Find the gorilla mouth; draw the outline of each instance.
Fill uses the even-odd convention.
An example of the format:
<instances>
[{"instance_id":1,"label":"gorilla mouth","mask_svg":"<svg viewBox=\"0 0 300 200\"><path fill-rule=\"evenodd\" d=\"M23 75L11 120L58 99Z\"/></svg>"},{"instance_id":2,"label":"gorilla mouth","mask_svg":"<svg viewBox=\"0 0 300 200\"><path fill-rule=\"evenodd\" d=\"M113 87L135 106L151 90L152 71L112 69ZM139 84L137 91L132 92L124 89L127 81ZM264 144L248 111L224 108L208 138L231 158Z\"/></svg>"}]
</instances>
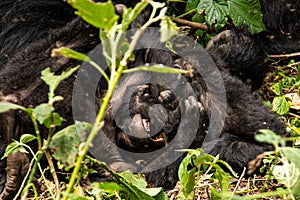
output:
<instances>
[{"instance_id":1,"label":"gorilla mouth","mask_svg":"<svg viewBox=\"0 0 300 200\"><path fill-rule=\"evenodd\" d=\"M150 137L151 140L155 143L163 143L167 144L166 135L162 132L159 133L151 137L149 133L148 133ZM144 127L144 129L148 132L150 132L150 121L147 119L142 119L142 123Z\"/></svg>"}]
</instances>

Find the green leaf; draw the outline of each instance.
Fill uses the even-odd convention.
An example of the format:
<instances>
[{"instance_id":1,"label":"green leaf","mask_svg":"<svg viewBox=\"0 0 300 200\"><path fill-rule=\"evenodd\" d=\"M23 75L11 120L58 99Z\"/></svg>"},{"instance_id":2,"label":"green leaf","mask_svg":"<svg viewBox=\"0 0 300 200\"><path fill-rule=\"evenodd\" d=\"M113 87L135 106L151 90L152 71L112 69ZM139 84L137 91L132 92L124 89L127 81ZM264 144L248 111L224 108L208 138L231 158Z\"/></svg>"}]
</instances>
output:
<instances>
[{"instance_id":1,"label":"green leaf","mask_svg":"<svg viewBox=\"0 0 300 200\"><path fill-rule=\"evenodd\" d=\"M296 148L288 147L282 147L281 150L286 158L293 163L296 167L297 168L300 170L300 149Z\"/></svg>"},{"instance_id":2,"label":"green leaf","mask_svg":"<svg viewBox=\"0 0 300 200\"><path fill-rule=\"evenodd\" d=\"M147 186L147 182L140 177L137 177L139 176L133 174L133 173L129 171L125 171L118 174L122 177L128 182L134 185L139 188L146 188Z\"/></svg>"},{"instance_id":3,"label":"green leaf","mask_svg":"<svg viewBox=\"0 0 300 200\"><path fill-rule=\"evenodd\" d=\"M21 134L20 141L20 142L25 144L32 141L36 139L36 136L29 134L23 134L22 136Z\"/></svg>"},{"instance_id":4,"label":"green leaf","mask_svg":"<svg viewBox=\"0 0 300 200\"><path fill-rule=\"evenodd\" d=\"M179 167L178 173L179 175L179 179L181 183L184 196L186 197L192 192L195 185L195 180L194 173L196 172L196 168L194 167L190 169L190 165L192 164L191 155L188 154L182 161Z\"/></svg>"},{"instance_id":5,"label":"green leaf","mask_svg":"<svg viewBox=\"0 0 300 200\"><path fill-rule=\"evenodd\" d=\"M176 74L180 74L180 73L184 74L186 73L190 73L191 71L184 70L172 68L166 66L161 64L157 64L157 65L146 66L142 66L126 70L123 70L123 73L129 73L139 71L147 71L159 73Z\"/></svg>"},{"instance_id":6,"label":"green leaf","mask_svg":"<svg viewBox=\"0 0 300 200\"><path fill-rule=\"evenodd\" d=\"M265 28L262 18L263 20L263 14L262 16L259 0L230 0L232 1L228 1L229 7L229 13L232 19L236 26L244 25L244 24L248 25L252 33L257 33L262 31L266 29Z\"/></svg>"},{"instance_id":7,"label":"green leaf","mask_svg":"<svg viewBox=\"0 0 300 200\"><path fill-rule=\"evenodd\" d=\"M285 146L285 140L283 138L272 131L267 129L261 129L258 131L262 133L263 134L259 134L255 135L255 139L259 142L272 144L277 146L281 145L279 146Z\"/></svg>"},{"instance_id":8,"label":"green leaf","mask_svg":"<svg viewBox=\"0 0 300 200\"><path fill-rule=\"evenodd\" d=\"M69 3L77 10L76 14L78 15L90 24L100 29L109 30L116 24L119 18L119 16L115 13L115 9L114 6L111 1L106 2L104 3L100 2L96 3L90 0L68 0L68 4Z\"/></svg>"},{"instance_id":9,"label":"green leaf","mask_svg":"<svg viewBox=\"0 0 300 200\"><path fill-rule=\"evenodd\" d=\"M270 87L270 88L276 95L281 96L282 96L282 87L280 83L275 83L275 84Z\"/></svg>"},{"instance_id":10,"label":"green leaf","mask_svg":"<svg viewBox=\"0 0 300 200\"><path fill-rule=\"evenodd\" d=\"M282 165L275 165L273 168L272 173L279 183L286 185L289 189L290 188L295 185L299 177L299 169L295 168L295 166L293 163L289 163L287 160L281 159L282 163L283 161Z\"/></svg>"},{"instance_id":11,"label":"green leaf","mask_svg":"<svg viewBox=\"0 0 300 200\"><path fill-rule=\"evenodd\" d=\"M138 188L140 189L147 194L153 197L157 196L159 193L163 191L162 188Z\"/></svg>"},{"instance_id":12,"label":"green leaf","mask_svg":"<svg viewBox=\"0 0 300 200\"><path fill-rule=\"evenodd\" d=\"M27 110L23 107L16 104L15 104L8 102L0 102L0 113L6 112L12 109L14 109L12 110L18 109L26 111Z\"/></svg>"},{"instance_id":13,"label":"green leaf","mask_svg":"<svg viewBox=\"0 0 300 200\"><path fill-rule=\"evenodd\" d=\"M60 82L64 80L73 74L79 67L79 66L72 68L71 68L68 70L64 72L63 71L61 75L53 75L55 74L50 71L50 68L45 68L47 69L43 70L41 74L42 74L41 78L49 87L49 92L48 96L49 100L49 103L53 105L54 101L61 100L61 98L57 97L54 96L54 92L60 83Z\"/></svg>"},{"instance_id":14,"label":"green leaf","mask_svg":"<svg viewBox=\"0 0 300 200\"><path fill-rule=\"evenodd\" d=\"M192 10L196 8L200 0L187 0L185 10L186 12Z\"/></svg>"},{"instance_id":15,"label":"green leaf","mask_svg":"<svg viewBox=\"0 0 300 200\"><path fill-rule=\"evenodd\" d=\"M74 125L71 125L60 131L55 134L49 144L49 148L52 150L54 158L59 161L63 164L66 170L70 169L73 165L75 162L77 154L79 150L79 146L81 142L80 134L85 134L91 127L92 126L88 123L84 122L78 122Z\"/></svg>"},{"instance_id":16,"label":"green leaf","mask_svg":"<svg viewBox=\"0 0 300 200\"><path fill-rule=\"evenodd\" d=\"M276 97L274 98L272 103L273 107L273 109L277 114L282 115L286 114L289 111L290 107L290 103L287 101L285 96L280 96L282 97Z\"/></svg>"},{"instance_id":17,"label":"green leaf","mask_svg":"<svg viewBox=\"0 0 300 200\"><path fill-rule=\"evenodd\" d=\"M223 0L216 1L208 0L202 0L198 5L197 9L199 14L201 14L204 10L205 12L205 17L206 21L209 25L216 24L216 28L219 29L223 27L226 23L228 19L227 18L227 17L229 14L228 6L227 1Z\"/></svg>"},{"instance_id":18,"label":"green leaf","mask_svg":"<svg viewBox=\"0 0 300 200\"><path fill-rule=\"evenodd\" d=\"M54 110L53 106L50 105L46 103L44 103L39 105L33 109L33 114L40 124L43 124L46 120L50 118L52 111Z\"/></svg>"},{"instance_id":19,"label":"green leaf","mask_svg":"<svg viewBox=\"0 0 300 200\"><path fill-rule=\"evenodd\" d=\"M221 189L222 193L223 193L227 192L229 188L229 184L230 180L232 177L219 166L218 164L214 163L207 163L209 164L215 168L217 170L214 173L214 177L218 179Z\"/></svg>"},{"instance_id":20,"label":"green leaf","mask_svg":"<svg viewBox=\"0 0 300 200\"><path fill-rule=\"evenodd\" d=\"M104 182L102 183L93 183L93 189L96 188L106 191L123 191L126 189L123 186L118 184L119 183L111 182Z\"/></svg>"},{"instance_id":21,"label":"green leaf","mask_svg":"<svg viewBox=\"0 0 300 200\"><path fill-rule=\"evenodd\" d=\"M24 147L20 145L20 143L16 141L14 141L8 145L5 150L5 152L2 158L0 159L4 159L4 158L14 154L15 153L19 151L24 153L28 153Z\"/></svg>"},{"instance_id":22,"label":"green leaf","mask_svg":"<svg viewBox=\"0 0 300 200\"><path fill-rule=\"evenodd\" d=\"M214 186L210 185L210 188L212 193L210 198L213 200L217 200L221 199L221 194L220 193Z\"/></svg>"},{"instance_id":23,"label":"green leaf","mask_svg":"<svg viewBox=\"0 0 300 200\"><path fill-rule=\"evenodd\" d=\"M165 42L172 38L174 36L178 34L178 28L176 24L168 17L164 17L161 21L160 25L161 41L161 42Z\"/></svg>"},{"instance_id":24,"label":"green leaf","mask_svg":"<svg viewBox=\"0 0 300 200\"><path fill-rule=\"evenodd\" d=\"M51 56L62 55L66 57L82 61L89 62L92 60L86 55L79 52L73 50L66 47L60 47L62 48L54 49L53 48L52 52Z\"/></svg>"},{"instance_id":25,"label":"green leaf","mask_svg":"<svg viewBox=\"0 0 300 200\"><path fill-rule=\"evenodd\" d=\"M133 9L131 8L129 8L123 11L122 18L122 30L127 30L129 26L140 13L146 8L149 3L148 1L142 1L138 3L137 3Z\"/></svg>"},{"instance_id":26,"label":"green leaf","mask_svg":"<svg viewBox=\"0 0 300 200\"><path fill-rule=\"evenodd\" d=\"M48 118L44 121L44 125L48 128L50 128L50 127L52 124L53 122L55 126L61 126L62 122L63 122L63 118L57 113L53 112L55 113L52 113L52 117Z\"/></svg>"}]
</instances>

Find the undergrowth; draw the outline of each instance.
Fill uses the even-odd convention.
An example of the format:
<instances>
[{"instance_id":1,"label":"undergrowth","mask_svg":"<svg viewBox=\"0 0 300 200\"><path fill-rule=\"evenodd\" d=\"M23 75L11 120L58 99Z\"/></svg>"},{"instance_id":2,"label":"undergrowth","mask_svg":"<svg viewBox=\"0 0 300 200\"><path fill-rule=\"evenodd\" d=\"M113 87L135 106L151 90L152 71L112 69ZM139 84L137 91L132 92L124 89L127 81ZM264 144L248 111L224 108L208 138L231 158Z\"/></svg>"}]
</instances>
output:
<instances>
[{"instance_id":1,"label":"undergrowth","mask_svg":"<svg viewBox=\"0 0 300 200\"><path fill-rule=\"evenodd\" d=\"M119 17L115 12L112 3L97 3L87 0L69 0L68 2L77 10L77 14L89 23L100 29L100 38L102 42L104 54L110 66L109 75L88 56L63 47L52 51L54 56L58 54L89 63L99 71L108 83L108 89L94 124L89 124L85 122L78 122L58 132L54 131L61 125L63 119L55 110L53 104L62 100L63 96L56 96L55 91L60 82L72 75L80 67L75 67L59 75L54 75L48 68L41 72L43 81L49 86L48 102L41 104L34 108L27 108L11 103L0 102L0 112L5 112L12 109L18 109L30 115L36 133L23 134L19 141L14 141L7 147L4 157L11 155L18 151L30 154L33 158L30 172L25 178L16 198L27 199L158 199L264 199L272 198L293 199L300 198L300 149L286 146L286 140L293 141L297 146L297 139L293 138L284 139L269 130L261 130L261 134L256 137L258 141L273 144L276 150L270 152L266 152L261 159L264 164L261 169L266 175L261 175L248 179L243 175L237 176L228 164L216 157L204 153L202 149L186 150L187 155L183 160L178 171L180 182L172 191L164 191L160 188L149 188L142 175L135 175L128 171L117 173L112 170L104 163L86 155L93 140L103 125L103 116L115 88L121 75L132 71L126 67L132 56L136 44L144 30L156 21L162 21L161 28L176 31L176 25L165 15L166 11L164 4L143 0L132 9L127 9L123 14L121 23L118 23ZM176 16L176 19L189 16L192 22L205 24L204 29L195 31L189 30L197 38L199 43L205 46L207 41L219 31L226 28L226 24L231 23L238 25L246 23L254 33L264 29L258 0L234 0L228 1L188 0L184 12ZM300 102L292 98L299 95L300 81L299 64L292 60L288 64L279 65L274 60L270 66L272 72L268 76L261 93L265 98L268 105L284 119L293 136L298 136L300 131L300 123L298 113ZM144 8L149 5L153 7L153 13L148 21L140 28L134 34L130 44L124 35L130 24ZM87 175L95 173L93 169L99 167L107 171L112 177L115 182L99 182L83 184ZM150 67L142 67L133 70L145 70L168 73L188 73L186 72L157 65ZM47 189L39 195L32 181L37 169L41 175L39 180ZM59 168L70 172L68 182L59 181L54 161ZM41 157L46 157L48 164L48 169L52 175L51 179L44 176L45 171L40 164ZM44 125L48 131L48 138L42 138L38 125ZM34 152L27 144L32 141L37 141L38 151ZM90 132L87 141L81 141L80 136L81 132ZM172 37L174 32L171 31L163 37L164 41ZM171 14L175 13L174 9L170 3ZM251 9L251 13L244 11Z\"/></svg>"}]
</instances>

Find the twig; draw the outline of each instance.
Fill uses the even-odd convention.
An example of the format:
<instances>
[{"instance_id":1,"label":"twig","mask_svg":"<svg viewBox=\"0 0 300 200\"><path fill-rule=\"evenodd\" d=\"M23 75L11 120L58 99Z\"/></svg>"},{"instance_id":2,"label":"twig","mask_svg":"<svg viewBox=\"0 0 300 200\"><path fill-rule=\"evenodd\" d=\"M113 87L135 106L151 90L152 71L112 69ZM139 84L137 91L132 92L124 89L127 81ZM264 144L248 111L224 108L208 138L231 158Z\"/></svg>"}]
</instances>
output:
<instances>
[{"instance_id":1,"label":"twig","mask_svg":"<svg viewBox=\"0 0 300 200\"><path fill-rule=\"evenodd\" d=\"M298 53L285 54L277 55L268 55L269 58L284 58L295 57L300 56L300 52L296 52Z\"/></svg>"},{"instance_id":2,"label":"twig","mask_svg":"<svg viewBox=\"0 0 300 200\"><path fill-rule=\"evenodd\" d=\"M243 177L244 177L246 170L245 166L243 170L243 171L234 189L232 193L232 197L234 194L237 190L237 189L241 182Z\"/></svg>"},{"instance_id":3,"label":"twig","mask_svg":"<svg viewBox=\"0 0 300 200\"><path fill-rule=\"evenodd\" d=\"M204 24L199 23L186 20L182 19L171 18L173 19L172 20L179 24L181 24L186 25L190 27L199 29L204 30L208 30L208 26Z\"/></svg>"},{"instance_id":4,"label":"twig","mask_svg":"<svg viewBox=\"0 0 300 200\"><path fill-rule=\"evenodd\" d=\"M290 112L287 113L287 114L300 119L300 116Z\"/></svg>"},{"instance_id":5,"label":"twig","mask_svg":"<svg viewBox=\"0 0 300 200\"><path fill-rule=\"evenodd\" d=\"M298 66L300 63L300 62L296 62L288 65L286 66L289 67Z\"/></svg>"}]
</instances>

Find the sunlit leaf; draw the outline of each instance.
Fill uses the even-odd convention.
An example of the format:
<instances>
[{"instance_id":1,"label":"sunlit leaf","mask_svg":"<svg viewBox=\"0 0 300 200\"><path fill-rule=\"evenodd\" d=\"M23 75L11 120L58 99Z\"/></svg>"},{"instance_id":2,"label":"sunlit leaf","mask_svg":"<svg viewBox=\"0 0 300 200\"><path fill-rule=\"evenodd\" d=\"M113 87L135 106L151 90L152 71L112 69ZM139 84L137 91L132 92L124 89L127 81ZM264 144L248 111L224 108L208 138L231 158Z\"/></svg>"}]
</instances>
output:
<instances>
[{"instance_id":1,"label":"sunlit leaf","mask_svg":"<svg viewBox=\"0 0 300 200\"><path fill-rule=\"evenodd\" d=\"M289 111L290 107L290 103L287 101L285 96L279 96L281 97L276 97L274 98L272 103L273 109L274 111L280 115L284 115L285 114Z\"/></svg>"},{"instance_id":2,"label":"sunlit leaf","mask_svg":"<svg viewBox=\"0 0 300 200\"><path fill-rule=\"evenodd\" d=\"M45 68L47 69L43 70L41 74L42 74L41 78L49 87L49 92L48 97L50 102L53 103L54 101L52 100L61 100L61 98L54 98L54 92L60 83L60 82L64 80L73 74L79 67L78 65L77 67L71 68L66 71L62 72L62 74L60 75L53 75L55 74L50 71L50 68Z\"/></svg>"},{"instance_id":3,"label":"sunlit leaf","mask_svg":"<svg viewBox=\"0 0 300 200\"><path fill-rule=\"evenodd\" d=\"M29 134L23 134L20 138L20 142L25 144L32 141L36 139L36 136Z\"/></svg>"},{"instance_id":4,"label":"sunlit leaf","mask_svg":"<svg viewBox=\"0 0 300 200\"><path fill-rule=\"evenodd\" d=\"M165 42L172 38L174 36L178 34L178 28L176 24L168 17L164 17L161 21L160 25L161 41L161 42Z\"/></svg>"},{"instance_id":5,"label":"sunlit leaf","mask_svg":"<svg viewBox=\"0 0 300 200\"><path fill-rule=\"evenodd\" d=\"M190 169L191 160L191 156L189 155L187 155L182 161L179 167L178 173L180 182L181 182L182 188L183 193L186 198L192 191L195 185L195 180L194 173L196 172L196 168L194 167Z\"/></svg>"},{"instance_id":6,"label":"sunlit leaf","mask_svg":"<svg viewBox=\"0 0 300 200\"><path fill-rule=\"evenodd\" d=\"M126 70L123 71L123 73L129 73L139 71L147 71L159 73L176 74L180 74L180 73L184 74L187 73L191 73L192 71L183 70L179 69L171 68L161 64L157 64L157 65L146 66L142 66Z\"/></svg>"},{"instance_id":7,"label":"sunlit leaf","mask_svg":"<svg viewBox=\"0 0 300 200\"><path fill-rule=\"evenodd\" d=\"M144 0L136 4L134 8L129 8L124 10L122 16L122 30L127 30L129 26L133 21L146 7L149 3L149 2Z\"/></svg>"},{"instance_id":8,"label":"sunlit leaf","mask_svg":"<svg viewBox=\"0 0 300 200\"><path fill-rule=\"evenodd\" d=\"M90 0L68 0L68 3L72 5L77 10L76 14L78 15L85 20L85 21L94 26L101 29L110 30L117 22L119 18L119 16L115 13L115 9L114 6L111 1L105 2L106 3L101 2L97 2L97 3Z\"/></svg>"},{"instance_id":9,"label":"sunlit leaf","mask_svg":"<svg viewBox=\"0 0 300 200\"><path fill-rule=\"evenodd\" d=\"M281 148L281 150L286 158L293 163L296 167L297 168L300 170L300 149L296 148L288 147L283 147L285 148Z\"/></svg>"},{"instance_id":10,"label":"sunlit leaf","mask_svg":"<svg viewBox=\"0 0 300 200\"><path fill-rule=\"evenodd\" d=\"M147 182L140 177L137 177L139 176L133 174L133 173L129 171L125 171L118 174L121 176L126 180L132 184L139 188L146 188L147 186Z\"/></svg>"},{"instance_id":11,"label":"sunlit leaf","mask_svg":"<svg viewBox=\"0 0 300 200\"><path fill-rule=\"evenodd\" d=\"M272 131L267 129L261 129L258 131L262 133L263 134L259 134L255 135L255 139L258 141L263 143L276 144L276 146L285 146L285 140L283 138Z\"/></svg>"},{"instance_id":12,"label":"sunlit leaf","mask_svg":"<svg viewBox=\"0 0 300 200\"><path fill-rule=\"evenodd\" d=\"M20 143L16 141L14 141L8 145L5 150L5 152L2 158L0 159L4 159L4 158L14 154L15 153L19 151L24 153L28 153L24 147L20 145Z\"/></svg>"},{"instance_id":13,"label":"sunlit leaf","mask_svg":"<svg viewBox=\"0 0 300 200\"><path fill-rule=\"evenodd\" d=\"M59 55L61 55L71 58L82 61L84 61L88 62L92 60L86 55L79 52L73 50L66 47L60 47L62 48L54 49L52 50L52 54L51 54L53 57Z\"/></svg>"}]
</instances>

